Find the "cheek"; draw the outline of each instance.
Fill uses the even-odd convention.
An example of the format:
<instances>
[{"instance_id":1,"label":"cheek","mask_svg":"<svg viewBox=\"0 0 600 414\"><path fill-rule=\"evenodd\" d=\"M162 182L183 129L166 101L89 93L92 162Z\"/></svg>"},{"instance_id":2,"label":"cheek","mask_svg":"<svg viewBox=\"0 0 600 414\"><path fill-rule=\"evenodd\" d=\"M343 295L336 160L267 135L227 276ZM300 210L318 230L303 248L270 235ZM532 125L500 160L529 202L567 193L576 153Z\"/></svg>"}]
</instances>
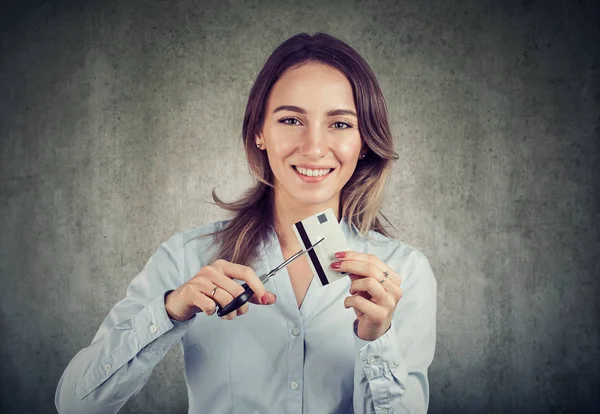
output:
<instances>
[{"instance_id":1,"label":"cheek","mask_svg":"<svg viewBox=\"0 0 600 414\"><path fill-rule=\"evenodd\" d=\"M285 131L280 128L274 127L263 131L264 136L267 143L269 158L273 161L281 161L294 152L298 139L289 133L285 133Z\"/></svg>"},{"instance_id":2,"label":"cheek","mask_svg":"<svg viewBox=\"0 0 600 414\"><path fill-rule=\"evenodd\" d=\"M295 147L294 145L288 142L282 141L278 141L275 145L271 144L268 150L269 157L272 161L281 162L285 162L287 157L288 158L294 153Z\"/></svg>"},{"instance_id":3,"label":"cheek","mask_svg":"<svg viewBox=\"0 0 600 414\"><path fill-rule=\"evenodd\" d=\"M337 146L335 153L339 161L343 163L352 163L356 161L359 155L361 144L360 142L340 142Z\"/></svg>"}]
</instances>

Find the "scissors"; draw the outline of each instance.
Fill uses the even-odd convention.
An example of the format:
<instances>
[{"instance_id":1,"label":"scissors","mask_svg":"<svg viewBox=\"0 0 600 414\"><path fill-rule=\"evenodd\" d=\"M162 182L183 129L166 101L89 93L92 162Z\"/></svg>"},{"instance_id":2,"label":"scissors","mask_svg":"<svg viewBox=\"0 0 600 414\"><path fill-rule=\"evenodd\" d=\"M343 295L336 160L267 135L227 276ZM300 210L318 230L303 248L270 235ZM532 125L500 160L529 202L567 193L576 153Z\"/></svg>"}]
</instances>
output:
<instances>
[{"instance_id":1,"label":"scissors","mask_svg":"<svg viewBox=\"0 0 600 414\"><path fill-rule=\"evenodd\" d=\"M254 295L254 291L245 282L242 286L246 291L233 299L230 303L223 307L217 304L218 308L217 315L221 317L230 313L231 312L236 310L248 302L250 298ZM308 248L299 251L281 264L268 272L269 273L264 274L259 277L260 281L264 284L265 283L280 270L285 267L298 257L314 248L317 245L325 239L321 238L320 240Z\"/></svg>"}]
</instances>

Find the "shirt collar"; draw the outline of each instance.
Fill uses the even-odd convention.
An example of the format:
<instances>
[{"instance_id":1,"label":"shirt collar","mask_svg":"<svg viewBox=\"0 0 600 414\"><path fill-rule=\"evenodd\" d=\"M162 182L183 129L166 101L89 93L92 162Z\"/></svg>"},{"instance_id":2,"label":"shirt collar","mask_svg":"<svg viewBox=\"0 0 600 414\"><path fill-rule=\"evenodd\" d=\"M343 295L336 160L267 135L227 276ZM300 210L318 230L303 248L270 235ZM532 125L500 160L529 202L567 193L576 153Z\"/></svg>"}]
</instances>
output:
<instances>
[{"instance_id":1,"label":"shirt collar","mask_svg":"<svg viewBox=\"0 0 600 414\"><path fill-rule=\"evenodd\" d=\"M355 225L350 225L347 220L346 217L343 217L340 222L340 225L345 236L347 240L349 240L355 237L359 232Z\"/></svg>"}]
</instances>

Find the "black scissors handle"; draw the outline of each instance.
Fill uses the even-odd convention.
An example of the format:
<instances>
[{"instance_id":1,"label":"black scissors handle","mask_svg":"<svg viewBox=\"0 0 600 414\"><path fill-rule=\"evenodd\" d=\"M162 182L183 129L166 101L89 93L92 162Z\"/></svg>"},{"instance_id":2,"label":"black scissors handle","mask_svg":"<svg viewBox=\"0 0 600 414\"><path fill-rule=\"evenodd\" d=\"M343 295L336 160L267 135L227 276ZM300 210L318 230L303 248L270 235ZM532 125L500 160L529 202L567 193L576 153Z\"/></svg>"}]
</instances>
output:
<instances>
[{"instance_id":1,"label":"black scissors handle","mask_svg":"<svg viewBox=\"0 0 600 414\"><path fill-rule=\"evenodd\" d=\"M242 306L249 301L254 294L254 292L251 287L245 283L241 286L244 288L244 292L238 296L233 299L230 303L223 307L219 307L217 314L220 317L227 315L231 312L236 310Z\"/></svg>"},{"instance_id":2,"label":"black scissors handle","mask_svg":"<svg viewBox=\"0 0 600 414\"><path fill-rule=\"evenodd\" d=\"M230 313L231 312L236 310L242 306L249 301L254 294L253 290L246 282L240 286L245 289L243 293L236 297L228 304L222 307L217 303L218 308L217 315L221 317ZM265 274L261 275L259 278L262 283L265 283L276 273L277 269Z\"/></svg>"}]
</instances>

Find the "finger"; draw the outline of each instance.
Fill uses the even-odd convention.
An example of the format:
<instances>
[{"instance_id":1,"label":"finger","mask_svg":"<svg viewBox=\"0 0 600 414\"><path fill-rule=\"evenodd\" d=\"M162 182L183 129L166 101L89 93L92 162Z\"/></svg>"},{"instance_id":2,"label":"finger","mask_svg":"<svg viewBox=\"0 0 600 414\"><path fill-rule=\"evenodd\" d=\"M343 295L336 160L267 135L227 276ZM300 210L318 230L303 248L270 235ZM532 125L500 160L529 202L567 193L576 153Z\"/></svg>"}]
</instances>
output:
<instances>
[{"instance_id":1,"label":"finger","mask_svg":"<svg viewBox=\"0 0 600 414\"><path fill-rule=\"evenodd\" d=\"M358 295L350 296L345 298L344 303L345 308L349 308L351 307L365 315L368 319L376 323L381 323L385 320L388 315L388 313L386 309L368 300L363 297Z\"/></svg>"},{"instance_id":2,"label":"finger","mask_svg":"<svg viewBox=\"0 0 600 414\"><path fill-rule=\"evenodd\" d=\"M366 292L358 291L360 292L356 292L352 294L354 295L361 296L367 300L371 300L371 296ZM363 315L363 312L355 308L353 308L354 311L357 318Z\"/></svg>"},{"instance_id":3,"label":"finger","mask_svg":"<svg viewBox=\"0 0 600 414\"><path fill-rule=\"evenodd\" d=\"M213 273L214 273L219 271L209 266L207 266L204 275L193 279L190 284L193 286L206 297L213 302L214 305L219 304L221 308L225 306L233 300L233 296L228 292L213 282L212 279L216 277ZM221 319L232 319L236 316L236 312L230 312L230 313L221 317ZM238 284L233 282L231 283Z\"/></svg>"},{"instance_id":4,"label":"finger","mask_svg":"<svg viewBox=\"0 0 600 414\"><path fill-rule=\"evenodd\" d=\"M244 314L248 312L249 308L249 307L248 303L243 304L241 307L237 309L237 315L239 316Z\"/></svg>"},{"instance_id":5,"label":"finger","mask_svg":"<svg viewBox=\"0 0 600 414\"><path fill-rule=\"evenodd\" d=\"M275 303L277 297L274 293L267 291L266 294L266 303L264 304L269 305Z\"/></svg>"},{"instance_id":6,"label":"finger","mask_svg":"<svg viewBox=\"0 0 600 414\"><path fill-rule=\"evenodd\" d=\"M263 297L263 298L259 297L255 294L250 298L249 302L259 305L269 305L273 304L276 300L276 296L273 292L266 291L264 296ZM265 302L260 301L264 298Z\"/></svg>"},{"instance_id":7,"label":"finger","mask_svg":"<svg viewBox=\"0 0 600 414\"><path fill-rule=\"evenodd\" d=\"M381 284L388 293L392 295L396 303L402 298L402 292L403 294L402 288L398 285L394 283L390 283L388 278L388 280Z\"/></svg>"},{"instance_id":8,"label":"finger","mask_svg":"<svg viewBox=\"0 0 600 414\"><path fill-rule=\"evenodd\" d=\"M368 300L372 299L368 292L358 291L356 292L350 293L353 295L358 295L363 297ZM350 279L353 281L364 278L364 277L356 275L350 274L349 275ZM357 309L353 308L354 311L357 318L363 315L363 313Z\"/></svg>"},{"instance_id":9,"label":"finger","mask_svg":"<svg viewBox=\"0 0 600 414\"><path fill-rule=\"evenodd\" d=\"M371 296L371 301L379 305L389 307L395 307L396 302L394 296L386 291L382 284L373 278L364 278L353 281L350 288L350 294L354 295L355 293L366 292Z\"/></svg>"},{"instance_id":10,"label":"finger","mask_svg":"<svg viewBox=\"0 0 600 414\"><path fill-rule=\"evenodd\" d=\"M378 282L384 289L386 291L392 295L397 303L402 297L403 292L400 286L394 283L390 282L389 279L384 282L378 281ZM350 293L353 294L352 287L353 282L357 280L365 279L365 277L359 276L350 273L351 285Z\"/></svg>"},{"instance_id":11,"label":"finger","mask_svg":"<svg viewBox=\"0 0 600 414\"><path fill-rule=\"evenodd\" d=\"M334 262L329 266L336 271L350 273L355 276L362 277L371 277L380 279L383 278L383 271L377 266L373 264L364 262L350 261L343 261L339 262Z\"/></svg>"},{"instance_id":12,"label":"finger","mask_svg":"<svg viewBox=\"0 0 600 414\"><path fill-rule=\"evenodd\" d=\"M253 291L256 298L252 303L261 303L261 299L265 295L266 291L265 287L256 274L250 267L233 263L219 259L211 265L221 270L225 275L241 280L247 283Z\"/></svg>"},{"instance_id":13,"label":"finger","mask_svg":"<svg viewBox=\"0 0 600 414\"><path fill-rule=\"evenodd\" d=\"M216 311L216 303L199 289L197 285L192 284L188 284L186 288L186 296L194 306L200 309L200 310L208 315L213 315Z\"/></svg>"},{"instance_id":14,"label":"finger","mask_svg":"<svg viewBox=\"0 0 600 414\"><path fill-rule=\"evenodd\" d=\"M228 304L233 300L233 296L228 292L221 288L217 288L217 289L212 296L213 300L219 304L221 308L225 307ZM236 317L237 312L232 311L227 314L221 317L221 319L226 319L230 320Z\"/></svg>"},{"instance_id":15,"label":"finger","mask_svg":"<svg viewBox=\"0 0 600 414\"><path fill-rule=\"evenodd\" d=\"M195 277L188 283L211 300L212 291L216 285L212 280L212 276L205 273L199 277ZM206 268L204 271L206 272Z\"/></svg>"},{"instance_id":16,"label":"finger","mask_svg":"<svg viewBox=\"0 0 600 414\"><path fill-rule=\"evenodd\" d=\"M341 272L351 273L350 280L355 280L359 277L370 277L380 281L385 278L384 271L383 269L387 269L388 277L386 283L390 282L399 286L401 281L400 276L394 271L386 266L382 268L372 263L353 261L344 261L334 262L329 266L334 270Z\"/></svg>"},{"instance_id":17,"label":"finger","mask_svg":"<svg viewBox=\"0 0 600 414\"><path fill-rule=\"evenodd\" d=\"M213 284L230 293L232 297L236 297L240 295L244 292L244 288L238 283L233 280L227 275L224 272L222 267L213 263L213 264L205 267L205 275L211 280Z\"/></svg>"},{"instance_id":18,"label":"finger","mask_svg":"<svg viewBox=\"0 0 600 414\"><path fill-rule=\"evenodd\" d=\"M364 276L357 275L350 273L349 272L349 276L351 280L351 282L352 282L356 280L364 278Z\"/></svg>"},{"instance_id":19,"label":"finger","mask_svg":"<svg viewBox=\"0 0 600 414\"><path fill-rule=\"evenodd\" d=\"M353 261L365 263L374 265L377 268L381 269L382 274L383 270L387 270L390 276L395 275L393 279L399 286L402 280L401 276L387 266L378 256L371 254L353 251L344 251L342 252L338 252L334 255L335 257L334 261L338 261L342 262L347 261Z\"/></svg>"},{"instance_id":20,"label":"finger","mask_svg":"<svg viewBox=\"0 0 600 414\"><path fill-rule=\"evenodd\" d=\"M365 253L353 251L345 251L343 252L338 252L334 255L336 260L343 261L354 261L373 264L381 268L385 268L387 267L383 261L377 256L372 254Z\"/></svg>"}]
</instances>

